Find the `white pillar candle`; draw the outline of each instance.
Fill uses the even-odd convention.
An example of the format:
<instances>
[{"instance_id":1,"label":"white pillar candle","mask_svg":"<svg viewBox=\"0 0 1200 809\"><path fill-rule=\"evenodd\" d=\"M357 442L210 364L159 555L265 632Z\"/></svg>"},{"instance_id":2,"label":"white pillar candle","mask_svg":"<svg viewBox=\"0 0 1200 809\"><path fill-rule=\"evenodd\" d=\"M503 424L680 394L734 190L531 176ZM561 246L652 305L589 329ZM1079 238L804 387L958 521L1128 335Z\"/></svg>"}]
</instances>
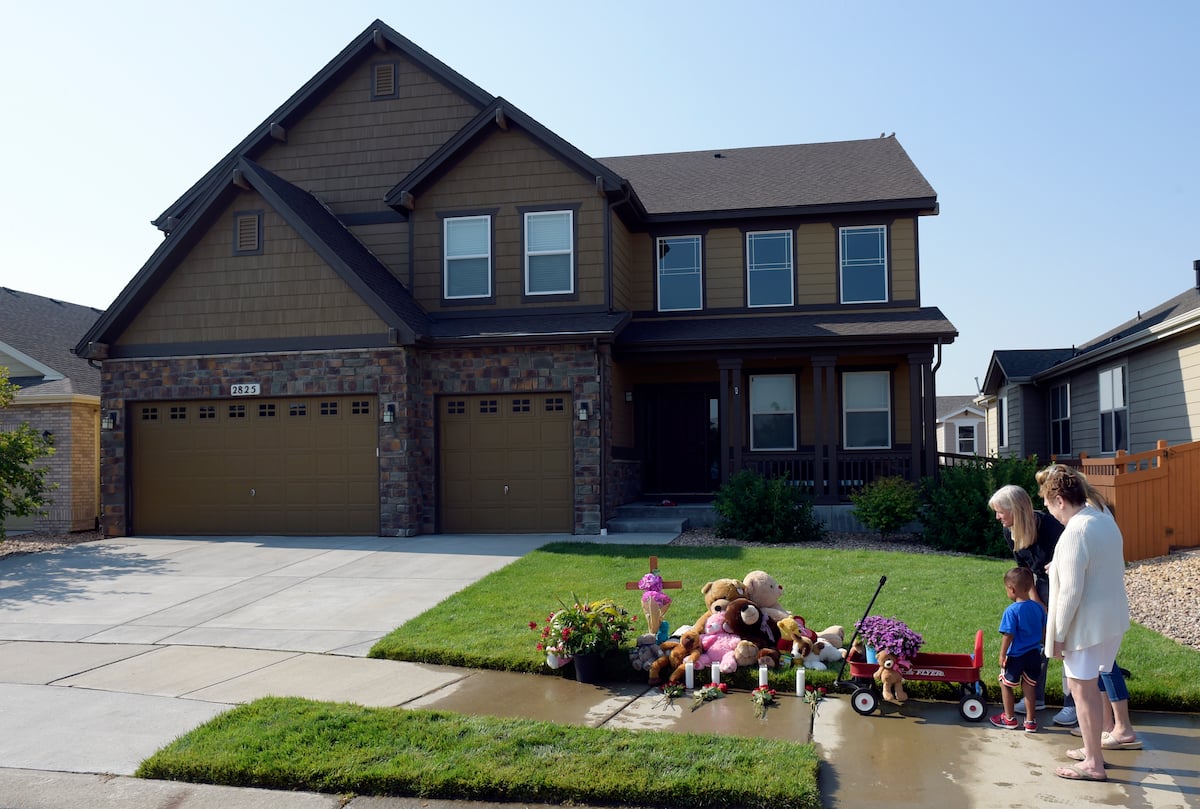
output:
<instances>
[{"instance_id":1,"label":"white pillar candle","mask_svg":"<svg viewBox=\"0 0 1200 809\"><path fill-rule=\"evenodd\" d=\"M713 663L711 666L711 684L715 685L720 683L720 670L719 663Z\"/></svg>"},{"instance_id":2,"label":"white pillar candle","mask_svg":"<svg viewBox=\"0 0 1200 809\"><path fill-rule=\"evenodd\" d=\"M796 676L796 694L799 696L803 696L805 689L805 670L802 666L797 669Z\"/></svg>"},{"instance_id":3,"label":"white pillar candle","mask_svg":"<svg viewBox=\"0 0 1200 809\"><path fill-rule=\"evenodd\" d=\"M768 669L766 665L760 665L758 678L759 682L759 686L768 686Z\"/></svg>"},{"instance_id":4,"label":"white pillar candle","mask_svg":"<svg viewBox=\"0 0 1200 809\"><path fill-rule=\"evenodd\" d=\"M694 689L694 664L693 660L689 659L685 661L685 687L689 690Z\"/></svg>"}]
</instances>

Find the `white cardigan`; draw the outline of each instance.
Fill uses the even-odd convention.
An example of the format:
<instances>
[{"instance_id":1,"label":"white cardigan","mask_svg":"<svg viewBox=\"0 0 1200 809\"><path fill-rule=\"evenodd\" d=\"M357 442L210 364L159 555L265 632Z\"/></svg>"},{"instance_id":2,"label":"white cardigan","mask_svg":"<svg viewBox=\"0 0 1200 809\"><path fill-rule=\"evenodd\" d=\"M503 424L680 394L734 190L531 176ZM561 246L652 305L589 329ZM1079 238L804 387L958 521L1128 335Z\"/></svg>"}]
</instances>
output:
<instances>
[{"instance_id":1,"label":"white cardigan","mask_svg":"<svg viewBox=\"0 0 1200 809\"><path fill-rule=\"evenodd\" d=\"M1074 651L1093 646L1124 634L1130 626L1128 602L1124 582L1123 538L1113 516L1086 505L1067 522L1055 549L1049 569L1049 597L1045 649L1047 657L1054 657L1054 642L1063 642L1065 650Z\"/></svg>"}]
</instances>

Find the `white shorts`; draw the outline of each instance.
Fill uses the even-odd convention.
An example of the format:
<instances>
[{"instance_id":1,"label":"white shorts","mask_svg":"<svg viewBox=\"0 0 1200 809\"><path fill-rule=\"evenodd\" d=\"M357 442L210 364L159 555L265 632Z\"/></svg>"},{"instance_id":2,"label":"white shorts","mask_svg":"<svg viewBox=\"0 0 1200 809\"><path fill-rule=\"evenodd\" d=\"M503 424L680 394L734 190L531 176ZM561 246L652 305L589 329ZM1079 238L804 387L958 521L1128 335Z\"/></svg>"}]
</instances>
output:
<instances>
[{"instance_id":1,"label":"white shorts","mask_svg":"<svg viewBox=\"0 0 1200 809\"><path fill-rule=\"evenodd\" d=\"M1063 668L1067 677L1078 680L1096 680L1100 673L1110 671L1119 650L1123 636L1119 635L1098 644L1078 650L1067 650L1063 652Z\"/></svg>"}]
</instances>

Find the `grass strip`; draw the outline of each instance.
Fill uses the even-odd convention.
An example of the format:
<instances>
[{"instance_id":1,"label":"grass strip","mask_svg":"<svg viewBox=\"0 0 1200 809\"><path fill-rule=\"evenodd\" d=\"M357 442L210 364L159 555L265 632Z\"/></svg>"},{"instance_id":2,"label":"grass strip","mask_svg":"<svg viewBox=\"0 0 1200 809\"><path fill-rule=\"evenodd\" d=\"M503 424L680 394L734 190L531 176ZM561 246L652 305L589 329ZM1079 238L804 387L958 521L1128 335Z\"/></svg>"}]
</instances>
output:
<instances>
[{"instance_id":1,"label":"grass strip","mask_svg":"<svg viewBox=\"0 0 1200 809\"><path fill-rule=\"evenodd\" d=\"M367 707L270 696L233 709L169 744L139 765L138 777L223 785L342 794L543 803L618 804L668 808L741 806L750 809L816 809L821 805L817 784L818 758L812 746L774 740L663 732L601 729L528 720L459 715L446 712Z\"/></svg>"}]
</instances>

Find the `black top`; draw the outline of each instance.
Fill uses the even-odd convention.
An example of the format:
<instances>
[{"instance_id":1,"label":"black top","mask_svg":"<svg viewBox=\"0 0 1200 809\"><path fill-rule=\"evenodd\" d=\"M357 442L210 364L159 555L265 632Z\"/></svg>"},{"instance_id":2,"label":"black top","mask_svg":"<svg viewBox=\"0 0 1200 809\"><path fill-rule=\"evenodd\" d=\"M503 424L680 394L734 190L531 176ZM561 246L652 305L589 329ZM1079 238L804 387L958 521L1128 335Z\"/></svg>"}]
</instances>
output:
<instances>
[{"instance_id":1,"label":"black top","mask_svg":"<svg viewBox=\"0 0 1200 809\"><path fill-rule=\"evenodd\" d=\"M1035 586L1039 597L1045 605L1048 601L1048 575L1046 567L1052 559L1056 545L1064 529L1063 525L1046 512L1035 510L1036 536L1034 543L1021 550L1015 550L1015 544L1010 529L1004 528L1004 538L1018 565L1032 570L1035 575Z\"/></svg>"}]
</instances>

